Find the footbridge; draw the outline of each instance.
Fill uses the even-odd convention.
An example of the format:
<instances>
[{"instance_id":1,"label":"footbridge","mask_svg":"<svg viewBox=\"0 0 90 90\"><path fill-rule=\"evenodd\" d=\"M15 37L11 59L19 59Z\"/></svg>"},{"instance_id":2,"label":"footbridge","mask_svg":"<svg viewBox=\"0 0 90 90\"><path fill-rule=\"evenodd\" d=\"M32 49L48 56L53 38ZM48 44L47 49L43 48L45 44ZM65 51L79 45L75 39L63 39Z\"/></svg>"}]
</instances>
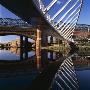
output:
<instances>
[{"instance_id":1,"label":"footbridge","mask_svg":"<svg viewBox=\"0 0 90 90\"><path fill-rule=\"evenodd\" d=\"M59 39L65 39L69 41L74 41L71 38L73 32L77 23L80 13L82 5L82 0L63 0L65 1L59 0L48 0L50 1L44 0L21 0L23 1L15 0L1 0L0 3L2 5L12 12L14 13L21 18L23 19L21 20L15 20L17 21L10 19L0 19L0 34L22 34L35 39L35 36L37 41L38 39L38 44L40 44L40 41L43 41L43 45L45 45L47 40L47 36L57 37ZM33 33L34 31L34 35ZM16 22L18 23L15 23Z\"/></svg>"}]
</instances>

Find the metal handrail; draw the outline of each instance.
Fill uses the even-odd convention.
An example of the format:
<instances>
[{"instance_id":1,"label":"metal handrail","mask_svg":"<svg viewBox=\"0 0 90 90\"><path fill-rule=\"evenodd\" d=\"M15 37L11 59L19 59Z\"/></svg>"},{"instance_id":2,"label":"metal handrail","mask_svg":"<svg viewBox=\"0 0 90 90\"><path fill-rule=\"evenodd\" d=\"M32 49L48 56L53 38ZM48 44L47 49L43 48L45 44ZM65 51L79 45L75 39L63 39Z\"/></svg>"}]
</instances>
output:
<instances>
[{"instance_id":1,"label":"metal handrail","mask_svg":"<svg viewBox=\"0 0 90 90\"><path fill-rule=\"evenodd\" d=\"M74 14L78 12L75 12L79 9L77 16L77 18L78 19L78 17L79 17L82 6L82 0L76 0L71 7L67 10L66 11L57 21L56 18L57 17L61 14L60 13L64 11L65 9L73 0L69 0L61 7L63 8L60 8L52 17L49 13L50 9L54 6L55 2L56 4L58 0L52 0L46 7L44 4L42 0L33 0L35 3L40 12L42 13L44 17L53 28L62 36L66 39L67 38L69 40L73 40L71 39L70 38L71 35L67 34L67 36L65 32L65 34L63 33L61 33L63 30L63 29L61 31L58 30L61 29L64 24L65 24L67 25L68 23L67 24L66 23L68 20L71 21L69 20L72 16L73 17ZM70 30L71 30L71 32L69 33L72 33L75 28L72 30L70 29L72 28L72 25L71 28L67 29L69 26L68 24L68 27L66 25L66 27L64 26L65 29L64 29L65 30L68 32L69 30ZM76 19L75 23L77 23L78 20L77 21ZM78 6L77 7L78 4L80 5ZM67 14L71 13L70 14L70 15ZM77 6L76 8L74 7ZM80 4L78 3L80 2Z\"/></svg>"},{"instance_id":2,"label":"metal handrail","mask_svg":"<svg viewBox=\"0 0 90 90\"><path fill-rule=\"evenodd\" d=\"M30 27L31 25L21 19L17 19L5 18L0 18L0 26L10 26L23 27Z\"/></svg>"}]
</instances>

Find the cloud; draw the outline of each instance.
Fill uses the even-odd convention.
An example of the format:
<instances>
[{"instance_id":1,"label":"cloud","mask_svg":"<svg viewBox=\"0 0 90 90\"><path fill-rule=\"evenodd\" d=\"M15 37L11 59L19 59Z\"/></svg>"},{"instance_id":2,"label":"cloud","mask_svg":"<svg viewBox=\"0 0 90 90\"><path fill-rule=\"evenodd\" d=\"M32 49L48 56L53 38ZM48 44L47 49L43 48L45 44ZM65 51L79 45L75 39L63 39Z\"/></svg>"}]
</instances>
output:
<instances>
[{"instance_id":1,"label":"cloud","mask_svg":"<svg viewBox=\"0 0 90 90\"><path fill-rule=\"evenodd\" d=\"M59 1L57 1L57 4L60 5L62 3Z\"/></svg>"}]
</instances>

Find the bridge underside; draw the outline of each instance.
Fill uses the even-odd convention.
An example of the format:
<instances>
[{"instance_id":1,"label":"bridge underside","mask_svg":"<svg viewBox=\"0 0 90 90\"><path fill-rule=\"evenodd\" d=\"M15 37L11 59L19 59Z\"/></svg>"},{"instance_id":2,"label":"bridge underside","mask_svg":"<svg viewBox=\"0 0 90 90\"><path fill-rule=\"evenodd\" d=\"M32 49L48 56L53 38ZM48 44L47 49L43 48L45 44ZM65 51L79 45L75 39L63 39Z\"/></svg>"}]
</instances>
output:
<instances>
[{"instance_id":1,"label":"bridge underside","mask_svg":"<svg viewBox=\"0 0 90 90\"><path fill-rule=\"evenodd\" d=\"M18 16L22 18L27 21L32 17L40 17L41 16L39 12L34 5L32 1L33 0L21 0L23 1L17 0L0 0L0 3L5 7L14 13ZM32 14L32 12L33 12L33 13Z\"/></svg>"},{"instance_id":2,"label":"bridge underside","mask_svg":"<svg viewBox=\"0 0 90 90\"><path fill-rule=\"evenodd\" d=\"M44 23L45 25L49 25L50 26L40 13L35 6L32 0L21 0L23 1L15 0L0 0L0 4L1 4L5 7L16 15L18 16L29 23L30 23L31 19L32 18L36 18L41 19ZM39 23L39 22L38 21L38 23Z\"/></svg>"},{"instance_id":3,"label":"bridge underside","mask_svg":"<svg viewBox=\"0 0 90 90\"><path fill-rule=\"evenodd\" d=\"M21 18L29 23L30 23L31 19L33 18L37 18L38 20L38 25L42 25L46 27L47 25L48 27L46 28L48 28L50 29L46 32L48 35L49 33L47 33L49 30L50 33L51 36L51 33L53 37L54 35L60 38L64 38L49 24L45 18L43 18L43 16L38 10L34 4L32 0L21 0L23 1L15 0L1 0L0 3L9 10ZM44 30L44 27L43 28Z\"/></svg>"},{"instance_id":4,"label":"bridge underside","mask_svg":"<svg viewBox=\"0 0 90 90\"><path fill-rule=\"evenodd\" d=\"M70 38L72 38L72 34L75 28L75 26L78 20L82 5L82 0L68 0L65 2L64 3L60 9L56 12L54 16L53 16L49 14L49 11L52 7L55 8L57 7L53 7L55 3L57 3L58 0L52 0L49 4L48 6L45 6L43 2L41 1L43 0L21 0L23 1L15 0L1 0L0 3L1 4L9 10L24 20L30 24L31 24L34 19L34 23L36 22L35 26L39 26L40 24L40 28L43 28L39 30L42 32L44 32L44 31L47 26L47 29L51 36L51 33L53 37L53 35L58 36L60 36L58 37L63 38L69 41L74 41ZM45 35L47 32L48 31L45 31ZM69 6L68 8L66 7ZM60 17L58 16L61 15ZM64 11L65 9L65 13ZM57 19L59 20L56 20Z\"/></svg>"},{"instance_id":5,"label":"bridge underside","mask_svg":"<svg viewBox=\"0 0 90 90\"><path fill-rule=\"evenodd\" d=\"M0 35L12 35L10 34L17 35L21 35L31 38L35 40L37 31L38 28L41 32L43 34L41 35L42 37L49 36L55 37L60 39L64 39L57 33L53 33L53 30L52 30L48 28L44 28L44 29L37 27L26 28L12 27L0 27Z\"/></svg>"},{"instance_id":6,"label":"bridge underside","mask_svg":"<svg viewBox=\"0 0 90 90\"><path fill-rule=\"evenodd\" d=\"M12 27L0 27L0 33L1 37L3 35L20 35L25 36L31 38L35 40L36 36L36 28L26 28ZM32 36L33 36L33 37L32 38Z\"/></svg>"}]
</instances>

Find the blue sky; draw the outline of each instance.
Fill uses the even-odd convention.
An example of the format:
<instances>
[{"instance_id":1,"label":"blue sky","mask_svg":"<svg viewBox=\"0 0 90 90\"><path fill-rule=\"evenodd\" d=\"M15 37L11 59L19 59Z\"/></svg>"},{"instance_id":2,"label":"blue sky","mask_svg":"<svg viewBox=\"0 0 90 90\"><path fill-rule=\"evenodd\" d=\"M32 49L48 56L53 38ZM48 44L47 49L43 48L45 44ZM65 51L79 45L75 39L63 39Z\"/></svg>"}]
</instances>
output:
<instances>
[{"instance_id":1,"label":"blue sky","mask_svg":"<svg viewBox=\"0 0 90 90\"><path fill-rule=\"evenodd\" d=\"M0 6L0 10L1 14L0 12L0 18L14 18L12 19L18 18L16 19L20 18L14 14L7 9L1 5Z\"/></svg>"},{"instance_id":2,"label":"blue sky","mask_svg":"<svg viewBox=\"0 0 90 90\"><path fill-rule=\"evenodd\" d=\"M89 24L90 26L90 0L83 0L83 4L82 8L78 22L78 23L85 24Z\"/></svg>"},{"instance_id":3,"label":"blue sky","mask_svg":"<svg viewBox=\"0 0 90 90\"><path fill-rule=\"evenodd\" d=\"M90 26L90 0L83 0L83 4L82 8L78 22L80 24L89 24ZM19 17L15 15L7 9L0 5L0 18L17 18L18 20ZM8 37L2 36L0 38L0 42L4 42L6 39L7 43L9 40L13 40L16 38L20 38L17 36L12 36L14 35L10 36L6 36ZM61 2L57 2L58 5L62 3ZM49 0L45 0L47 1ZM52 0L50 0L50 1L51 1ZM61 1L62 1L63 0L61 0ZM65 1L66 1L67 0L65 0ZM58 6L57 5L57 7L58 7ZM56 10L56 9L55 8L55 10ZM57 10L58 10L58 9L57 8ZM10 38L11 39L9 39L9 38Z\"/></svg>"},{"instance_id":4,"label":"blue sky","mask_svg":"<svg viewBox=\"0 0 90 90\"><path fill-rule=\"evenodd\" d=\"M5 8L1 5L0 6L0 10L1 14L0 12L0 18L11 18L15 19L15 18L19 19L19 17L14 14L7 9ZM8 35L6 36L0 36L0 42L4 43L7 42L14 40L20 37L16 35Z\"/></svg>"},{"instance_id":5,"label":"blue sky","mask_svg":"<svg viewBox=\"0 0 90 90\"><path fill-rule=\"evenodd\" d=\"M0 36L0 42L5 43L9 42L16 39L19 39L20 37L16 35L8 35L6 36Z\"/></svg>"}]
</instances>

